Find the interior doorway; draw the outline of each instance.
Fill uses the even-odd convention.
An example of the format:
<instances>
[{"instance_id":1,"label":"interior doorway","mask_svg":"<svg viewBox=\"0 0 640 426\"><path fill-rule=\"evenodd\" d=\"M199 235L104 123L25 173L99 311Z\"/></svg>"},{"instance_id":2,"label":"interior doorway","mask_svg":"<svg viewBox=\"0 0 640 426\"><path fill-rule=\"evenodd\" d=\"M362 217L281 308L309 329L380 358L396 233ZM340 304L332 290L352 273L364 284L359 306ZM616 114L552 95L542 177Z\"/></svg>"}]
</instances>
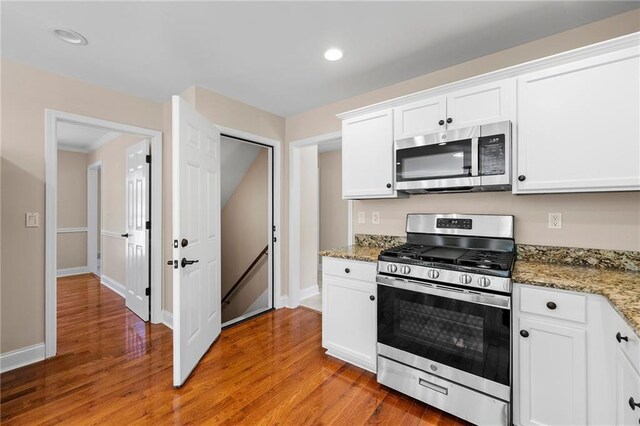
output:
<instances>
[{"instance_id":1,"label":"interior doorway","mask_svg":"<svg viewBox=\"0 0 640 426\"><path fill-rule=\"evenodd\" d=\"M161 292L162 254L160 245L152 250L151 241L161 241L162 171L161 148L162 141L160 132L57 111L46 110L46 146L45 300L45 349L47 357L55 355L57 350L57 293L58 277L82 274L95 274L93 279L126 299L126 306L144 321L161 322ZM130 240L127 235L135 232L141 234ZM157 164L150 161L153 154ZM159 224L154 230L153 223Z\"/></svg>"},{"instance_id":2,"label":"interior doorway","mask_svg":"<svg viewBox=\"0 0 640 426\"><path fill-rule=\"evenodd\" d=\"M322 288L322 268L321 259L318 254L320 250L352 244L352 201L342 200L341 181L341 133L337 132L290 143L289 161L290 171L289 216L290 220L289 253L289 273L290 278L289 307L295 307L301 305L321 312Z\"/></svg>"},{"instance_id":3,"label":"interior doorway","mask_svg":"<svg viewBox=\"0 0 640 426\"><path fill-rule=\"evenodd\" d=\"M223 327L228 327L238 322L273 309L274 305L274 258L272 249L274 229L273 215L274 171L274 158L273 147L245 139L222 134L220 154L221 162L221 284L222 293L221 306Z\"/></svg>"}]
</instances>

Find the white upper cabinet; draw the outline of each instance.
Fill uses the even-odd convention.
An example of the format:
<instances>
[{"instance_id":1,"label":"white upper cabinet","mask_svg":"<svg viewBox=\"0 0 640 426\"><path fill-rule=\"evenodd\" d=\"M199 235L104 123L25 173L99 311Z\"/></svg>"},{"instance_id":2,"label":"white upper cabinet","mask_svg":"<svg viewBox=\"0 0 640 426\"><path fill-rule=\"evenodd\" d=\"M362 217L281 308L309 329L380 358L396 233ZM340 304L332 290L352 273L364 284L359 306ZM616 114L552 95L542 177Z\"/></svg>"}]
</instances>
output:
<instances>
[{"instance_id":1,"label":"white upper cabinet","mask_svg":"<svg viewBox=\"0 0 640 426\"><path fill-rule=\"evenodd\" d=\"M445 121L449 130L514 119L516 98L515 91L515 79L507 79L460 90L447 95L447 115Z\"/></svg>"},{"instance_id":2,"label":"white upper cabinet","mask_svg":"<svg viewBox=\"0 0 640 426\"><path fill-rule=\"evenodd\" d=\"M613 191L636 190L640 188L640 47L634 47L573 62L518 77L517 126L517 157L514 180L514 193Z\"/></svg>"},{"instance_id":3,"label":"white upper cabinet","mask_svg":"<svg viewBox=\"0 0 640 426\"><path fill-rule=\"evenodd\" d=\"M394 109L394 135L396 140L419 135L437 132L446 129L446 95L412 102Z\"/></svg>"},{"instance_id":4,"label":"white upper cabinet","mask_svg":"<svg viewBox=\"0 0 640 426\"><path fill-rule=\"evenodd\" d=\"M431 133L514 119L515 115L515 78L480 85L456 91L446 95L423 99L394 108L394 136L396 140Z\"/></svg>"},{"instance_id":5,"label":"white upper cabinet","mask_svg":"<svg viewBox=\"0 0 640 426\"><path fill-rule=\"evenodd\" d=\"M348 199L379 198L395 198L397 194L393 187L394 180L393 147L393 131L392 110L388 109L345 120L342 124L342 142L343 198Z\"/></svg>"}]
</instances>

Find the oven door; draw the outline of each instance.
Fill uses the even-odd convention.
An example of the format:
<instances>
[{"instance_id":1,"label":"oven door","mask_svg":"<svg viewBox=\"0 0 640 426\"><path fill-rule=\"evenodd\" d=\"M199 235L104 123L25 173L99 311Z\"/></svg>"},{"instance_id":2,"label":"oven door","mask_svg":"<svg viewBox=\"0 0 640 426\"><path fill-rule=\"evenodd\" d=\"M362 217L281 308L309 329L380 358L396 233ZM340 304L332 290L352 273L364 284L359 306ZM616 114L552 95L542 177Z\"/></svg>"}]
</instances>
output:
<instances>
[{"instance_id":1,"label":"oven door","mask_svg":"<svg viewBox=\"0 0 640 426\"><path fill-rule=\"evenodd\" d=\"M420 136L396 141L395 146L396 178L396 189L409 191L418 189L429 190L464 188L469 188L480 185L481 181L478 168L478 138L480 134L480 127L474 127L449 132Z\"/></svg>"},{"instance_id":2,"label":"oven door","mask_svg":"<svg viewBox=\"0 0 640 426\"><path fill-rule=\"evenodd\" d=\"M378 324L377 329L379 354L500 398L506 401L510 401L510 361L511 357L510 328L511 320L510 309L511 297L502 295L473 293L455 288L431 284L422 284L378 275Z\"/></svg>"}]
</instances>

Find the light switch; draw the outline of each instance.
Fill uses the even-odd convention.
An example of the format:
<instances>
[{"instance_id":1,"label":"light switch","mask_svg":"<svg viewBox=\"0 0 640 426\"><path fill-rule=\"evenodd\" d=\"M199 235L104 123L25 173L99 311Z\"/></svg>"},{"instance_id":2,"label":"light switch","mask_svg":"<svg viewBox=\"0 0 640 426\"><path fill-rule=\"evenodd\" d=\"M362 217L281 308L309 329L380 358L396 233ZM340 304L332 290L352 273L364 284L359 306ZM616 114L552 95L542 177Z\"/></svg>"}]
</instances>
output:
<instances>
[{"instance_id":1,"label":"light switch","mask_svg":"<svg viewBox=\"0 0 640 426\"><path fill-rule=\"evenodd\" d=\"M380 223L380 213L376 211L377 212L372 212L372 224L374 224L376 225Z\"/></svg>"},{"instance_id":2,"label":"light switch","mask_svg":"<svg viewBox=\"0 0 640 426\"><path fill-rule=\"evenodd\" d=\"M25 215L25 225L28 229L29 228L39 227L39 213L31 212L27 212Z\"/></svg>"},{"instance_id":3,"label":"light switch","mask_svg":"<svg viewBox=\"0 0 640 426\"><path fill-rule=\"evenodd\" d=\"M363 224L366 223L366 214L364 211L360 211L359 213L358 211L358 222L359 224Z\"/></svg>"}]
</instances>

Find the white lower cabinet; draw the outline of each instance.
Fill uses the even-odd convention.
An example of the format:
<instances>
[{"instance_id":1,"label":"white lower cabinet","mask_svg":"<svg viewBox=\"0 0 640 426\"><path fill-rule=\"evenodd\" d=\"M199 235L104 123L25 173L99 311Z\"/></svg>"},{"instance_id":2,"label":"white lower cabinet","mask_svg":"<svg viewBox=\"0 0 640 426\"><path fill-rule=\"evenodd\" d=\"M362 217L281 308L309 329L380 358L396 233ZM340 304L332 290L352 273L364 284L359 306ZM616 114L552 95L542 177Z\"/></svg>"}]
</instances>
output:
<instances>
[{"instance_id":1,"label":"white lower cabinet","mask_svg":"<svg viewBox=\"0 0 640 426\"><path fill-rule=\"evenodd\" d=\"M520 425L587 425L587 371L586 330L579 328L571 327L533 318L522 317L519 324L520 336L518 341L520 358L516 367L520 369Z\"/></svg>"},{"instance_id":2,"label":"white lower cabinet","mask_svg":"<svg viewBox=\"0 0 640 426\"><path fill-rule=\"evenodd\" d=\"M616 351L616 421L617 425L636 425L640 424L640 374L635 370L630 361L619 347Z\"/></svg>"},{"instance_id":3,"label":"white lower cabinet","mask_svg":"<svg viewBox=\"0 0 640 426\"><path fill-rule=\"evenodd\" d=\"M640 354L638 350L640 343L638 336L625 322L606 299L597 295L515 284L513 294L513 424L521 425L640 425L640 407L631 408L630 397L640 404Z\"/></svg>"},{"instance_id":4,"label":"white lower cabinet","mask_svg":"<svg viewBox=\"0 0 640 426\"><path fill-rule=\"evenodd\" d=\"M377 319L376 306L376 264L372 262L363 262L323 257L323 283L322 296L323 300L322 335L322 344L328 354L375 373L377 371L376 364Z\"/></svg>"}]
</instances>

